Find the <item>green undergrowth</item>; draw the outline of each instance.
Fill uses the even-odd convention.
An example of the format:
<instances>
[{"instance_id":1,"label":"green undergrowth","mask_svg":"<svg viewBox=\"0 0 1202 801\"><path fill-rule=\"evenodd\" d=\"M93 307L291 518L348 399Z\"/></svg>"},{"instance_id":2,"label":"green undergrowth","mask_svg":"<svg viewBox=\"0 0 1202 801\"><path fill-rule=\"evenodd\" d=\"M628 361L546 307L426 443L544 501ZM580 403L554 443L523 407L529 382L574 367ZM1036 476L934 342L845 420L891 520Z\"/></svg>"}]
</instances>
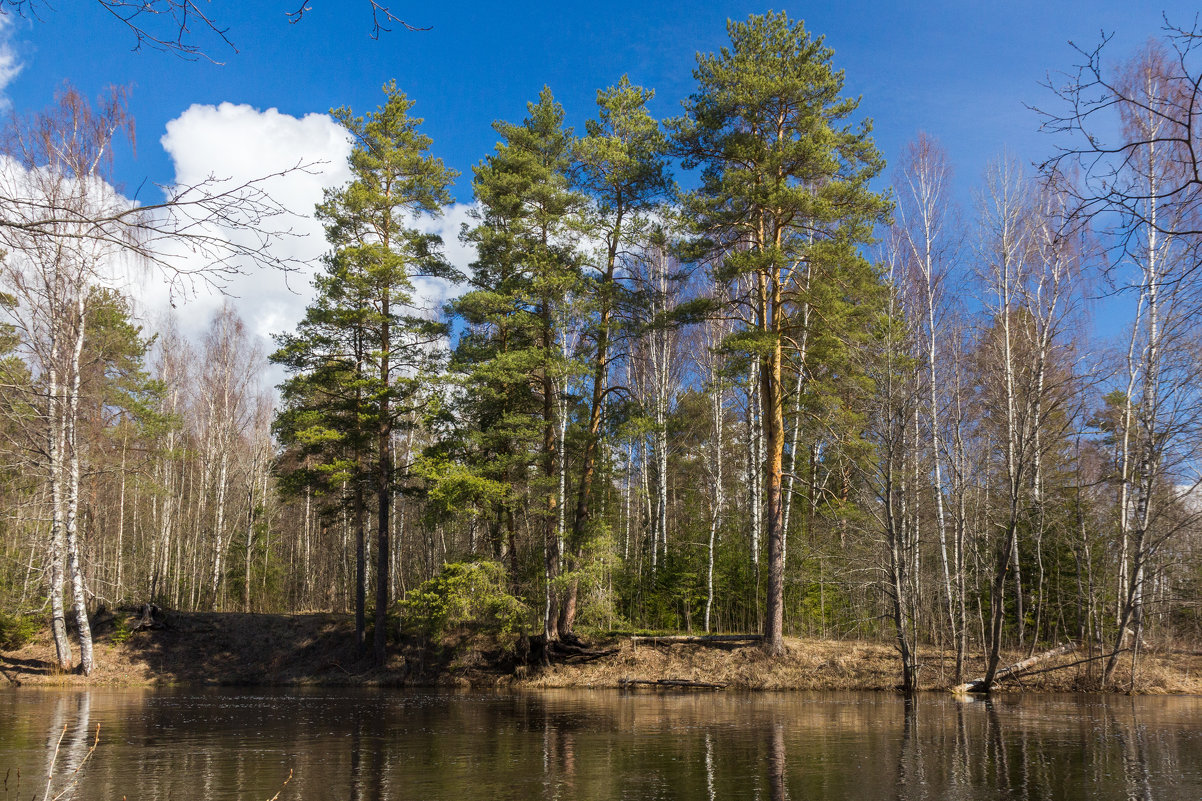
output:
<instances>
[{"instance_id":1,"label":"green undergrowth","mask_svg":"<svg viewBox=\"0 0 1202 801\"><path fill-rule=\"evenodd\" d=\"M506 571L500 563L489 561L451 563L444 566L441 572L410 592L396 604L401 633L431 642L440 641L449 635L466 633L506 637L528 628L533 617L530 607L508 592Z\"/></svg>"},{"instance_id":2,"label":"green undergrowth","mask_svg":"<svg viewBox=\"0 0 1202 801\"><path fill-rule=\"evenodd\" d=\"M41 627L40 621L34 616L0 612L0 648L7 650L17 650L32 642Z\"/></svg>"}]
</instances>

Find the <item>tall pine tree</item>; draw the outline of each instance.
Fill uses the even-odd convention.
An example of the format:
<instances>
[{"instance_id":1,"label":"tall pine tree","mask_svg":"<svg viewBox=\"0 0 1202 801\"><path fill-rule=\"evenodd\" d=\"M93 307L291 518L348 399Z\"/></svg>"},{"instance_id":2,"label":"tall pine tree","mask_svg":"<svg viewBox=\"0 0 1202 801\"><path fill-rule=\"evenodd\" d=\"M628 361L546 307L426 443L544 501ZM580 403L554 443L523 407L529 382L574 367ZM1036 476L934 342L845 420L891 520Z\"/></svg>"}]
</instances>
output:
<instances>
[{"instance_id":1,"label":"tall pine tree","mask_svg":"<svg viewBox=\"0 0 1202 801\"><path fill-rule=\"evenodd\" d=\"M324 401L307 410L309 436L318 437L322 429L335 432L341 448L354 454L355 464L370 476L376 500L376 572L374 656L378 664L386 658L385 614L389 605L390 523L395 481L393 435L419 402L423 378L428 377L444 327L419 308L412 281L415 277L455 277L441 254L441 239L416 227L416 214L437 213L450 201L449 188L456 174L427 152L432 141L417 130L422 120L408 115L413 104L392 82L385 86L386 102L364 118L343 107L331 112L354 138L350 162L353 179L341 189L328 191L317 211L333 251L326 261L326 273L317 283L318 296L295 336L284 338L276 358L296 371L295 396Z\"/></svg>"},{"instance_id":2,"label":"tall pine tree","mask_svg":"<svg viewBox=\"0 0 1202 801\"><path fill-rule=\"evenodd\" d=\"M889 204L867 186L884 164L870 138L870 123L848 124L859 101L842 97L843 75L831 67L833 51L785 14L771 13L727 24L731 43L716 54L698 56L696 92L685 102L686 117L673 122L676 142L685 167L702 167L701 185L685 202L723 278L744 287L738 309L746 327L735 333L738 347L758 361L759 393L766 446L765 481L768 564L765 646L771 654L783 651L784 536L782 482L785 437L783 380L790 359L797 370L812 372L811 355L794 346L803 340L802 319L820 320L849 334L858 326L851 309L880 283L857 249L887 212ZM797 314L806 303L828 304L830 314ZM840 331L825 330L825 337L838 337Z\"/></svg>"},{"instance_id":3,"label":"tall pine tree","mask_svg":"<svg viewBox=\"0 0 1202 801\"><path fill-rule=\"evenodd\" d=\"M564 111L545 87L522 125L498 121L493 127L502 137L493 154L476 167L473 187L478 204L477 225L465 232L464 239L476 245L478 255L470 281L472 288L455 307L470 329L458 348L457 362L473 392L465 402L477 428L481 453L493 452L499 458L491 467L486 460L476 462L492 477L515 485L536 465L540 478L527 482L528 500L537 512L543 539L544 633L549 640L558 637L558 581L562 554L556 528L561 504L557 483L561 466L559 402L568 369L561 342L561 321L565 305L578 289L580 277L574 223L582 197L571 189L568 175L573 149L572 132L564 128ZM500 504L497 513L506 519L510 550L516 561L513 514L520 497L514 493Z\"/></svg>"},{"instance_id":4,"label":"tall pine tree","mask_svg":"<svg viewBox=\"0 0 1202 801\"><path fill-rule=\"evenodd\" d=\"M565 558L571 563L580 557L591 518L597 464L601 454L601 426L613 345L614 314L624 294L619 274L622 255L647 249L655 213L670 194L672 188L665 157L667 142L656 120L649 115L646 105L655 93L632 84L624 75L617 86L597 92L598 117L586 123L586 135L577 144L574 157L578 186L590 200L584 217L590 238L599 243L593 252L587 279L589 306L582 310L588 315L587 340L589 371L579 483ZM577 584L572 581L566 589L559 627L565 632L572 631L576 610Z\"/></svg>"}]
</instances>

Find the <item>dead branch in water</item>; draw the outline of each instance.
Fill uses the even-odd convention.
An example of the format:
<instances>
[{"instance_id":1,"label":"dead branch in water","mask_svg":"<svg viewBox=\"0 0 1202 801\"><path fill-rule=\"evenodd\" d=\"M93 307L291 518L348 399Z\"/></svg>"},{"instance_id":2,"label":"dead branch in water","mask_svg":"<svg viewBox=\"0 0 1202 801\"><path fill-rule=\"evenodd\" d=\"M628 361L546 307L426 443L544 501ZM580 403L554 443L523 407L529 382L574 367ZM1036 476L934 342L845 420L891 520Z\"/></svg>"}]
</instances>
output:
<instances>
[{"instance_id":1,"label":"dead branch in water","mask_svg":"<svg viewBox=\"0 0 1202 801\"><path fill-rule=\"evenodd\" d=\"M81 771L95 751L99 741L100 724L98 722L93 743L71 775L71 779L59 793L51 798L52 785L54 777L54 769L62 742L68 729L69 724L64 725L63 730L56 744L51 760L43 801L59 801L79 780Z\"/></svg>"},{"instance_id":2,"label":"dead branch in water","mask_svg":"<svg viewBox=\"0 0 1202 801\"><path fill-rule=\"evenodd\" d=\"M727 683L715 683L682 679L641 679L621 678L618 683L620 689L631 689L639 687L648 687L660 689L723 689L727 687Z\"/></svg>"}]
</instances>

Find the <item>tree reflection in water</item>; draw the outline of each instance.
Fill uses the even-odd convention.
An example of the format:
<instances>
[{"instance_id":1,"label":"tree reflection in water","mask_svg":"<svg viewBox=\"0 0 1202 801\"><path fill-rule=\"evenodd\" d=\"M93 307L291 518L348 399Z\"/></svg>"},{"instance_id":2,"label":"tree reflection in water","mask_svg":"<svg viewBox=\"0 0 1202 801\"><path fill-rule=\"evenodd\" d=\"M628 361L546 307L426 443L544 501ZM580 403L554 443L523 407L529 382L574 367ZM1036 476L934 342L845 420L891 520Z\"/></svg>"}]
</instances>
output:
<instances>
[{"instance_id":1,"label":"tree reflection in water","mask_svg":"<svg viewBox=\"0 0 1202 801\"><path fill-rule=\"evenodd\" d=\"M77 693L72 695L59 695L53 701L53 711L50 715L50 727L46 735L46 765L43 773L45 785L42 798L60 801L72 801L79 796L77 779L96 735L91 735L91 697L89 693Z\"/></svg>"},{"instance_id":2,"label":"tree reflection in water","mask_svg":"<svg viewBox=\"0 0 1202 801\"><path fill-rule=\"evenodd\" d=\"M1114 732L1114 737L1119 741L1122 756L1123 774L1127 798L1133 800L1150 801L1154 798L1149 763L1148 733L1145 727L1139 724L1134 698L1129 698L1126 711L1115 707L1108 709L1108 723ZM1177 765L1168 764L1164 766L1167 771L1177 770ZM1122 711L1126 713L1120 721L1119 715Z\"/></svg>"},{"instance_id":3,"label":"tree reflection in water","mask_svg":"<svg viewBox=\"0 0 1202 801\"><path fill-rule=\"evenodd\" d=\"M294 775L280 801L337 798L353 801L555 799L606 801L621 799L780 799L795 798L977 801L981 797L1174 801L1202 798L1202 698L1007 697L964 703L939 694L908 699L885 694L678 695L569 692L462 694L342 691L276 692L23 692L0 695L0 772L21 770L26 785L6 787L0 801L26 801L48 765L54 744L66 725L57 766L58 789L86 755L97 721L102 725L102 744L85 768L75 798L206 799L267 799L277 792L290 769Z\"/></svg>"},{"instance_id":4,"label":"tree reflection in water","mask_svg":"<svg viewBox=\"0 0 1202 801\"><path fill-rule=\"evenodd\" d=\"M708 801L716 801L715 782L713 745L713 733L707 732L705 736L705 762L707 797Z\"/></svg>"},{"instance_id":5,"label":"tree reflection in water","mask_svg":"<svg viewBox=\"0 0 1202 801\"><path fill-rule=\"evenodd\" d=\"M788 798L787 785L787 773L784 728L783 724L774 721L770 728L771 733L768 759L770 796L771 801L784 801Z\"/></svg>"}]
</instances>

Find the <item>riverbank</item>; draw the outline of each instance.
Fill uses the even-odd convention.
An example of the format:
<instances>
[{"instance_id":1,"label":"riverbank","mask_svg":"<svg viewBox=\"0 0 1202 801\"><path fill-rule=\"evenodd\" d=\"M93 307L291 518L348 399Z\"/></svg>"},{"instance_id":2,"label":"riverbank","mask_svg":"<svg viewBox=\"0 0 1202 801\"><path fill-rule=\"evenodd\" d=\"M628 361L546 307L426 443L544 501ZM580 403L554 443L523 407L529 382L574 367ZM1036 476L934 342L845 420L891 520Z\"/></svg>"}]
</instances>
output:
<instances>
[{"instance_id":1,"label":"riverbank","mask_svg":"<svg viewBox=\"0 0 1202 801\"><path fill-rule=\"evenodd\" d=\"M652 642L643 638L617 637L591 642L592 649L576 664L526 665L509 647L486 640L463 640L435 650L408 643L393 648L388 664L381 669L354 657L352 616L340 614L268 615L231 613L164 613L155 628L135 632L108 626L96 638L96 668L90 678L58 670L48 630L39 633L33 642L18 650L0 652L0 686L149 686L153 685L298 686L412 686L578 688L610 688L665 679L716 685L739 690L894 690L899 682L899 664L894 648L882 643L788 638L785 656L771 657L747 642ZM1148 694L1202 694L1202 652L1154 649L1142 653L1133 691ZM998 687L1003 691L1097 691L1102 663L1080 650L1040 664L1041 671ZM955 683L953 654L928 650L921 652L920 689L943 690ZM1130 687L1130 659L1125 657L1116 676L1121 689ZM974 658L968 664L968 678L982 673L982 661ZM1016 661L1027 654L1010 653L1005 661Z\"/></svg>"}]
</instances>

